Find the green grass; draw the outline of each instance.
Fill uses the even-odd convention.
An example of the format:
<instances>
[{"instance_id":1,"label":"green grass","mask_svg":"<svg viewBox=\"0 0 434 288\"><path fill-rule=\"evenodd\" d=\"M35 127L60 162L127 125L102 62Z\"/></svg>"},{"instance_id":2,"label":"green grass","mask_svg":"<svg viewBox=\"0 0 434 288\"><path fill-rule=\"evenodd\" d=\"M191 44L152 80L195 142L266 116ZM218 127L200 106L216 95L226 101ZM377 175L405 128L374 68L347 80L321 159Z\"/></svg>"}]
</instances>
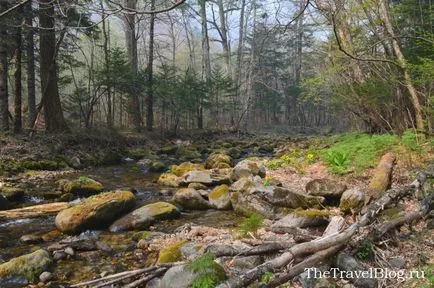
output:
<instances>
[{"instance_id":1,"label":"green grass","mask_svg":"<svg viewBox=\"0 0 434 288\"><path fill-rule=\"evenodd\" d=\"M215 256L211 253L205 253L197 258L192 262L186 265L188 270L189 270L197 275L192 285L192 288L210 288L214 287L226 277L223 268L214 262Z\"/></svg>"},{"instance_id":2,"label":"green grass","mask_svg":"<svg viewBox=\"0 0 434 288\"><path fill-rule=\"evenodd\" d=\"M391 151L402 156L409 155L412 153L424 153L432 150L432 140L428 141L423 135L418 135L408 130L400 138L398 135L384 134L380 135L358 134L353 133L336 136L330 139L330 147L319 151L320 159L324 161L332 172L340 174L353 170L357 173L376 166L381 156L387 152Z\"/></svg>"},{"instance_id":3,"label":"green grass","mask_svg":"<svg viewBox=\"0 0 434 288\"><path fill-rule=\"evenodd\" d=\"M253 233L254 235L256 234L258 229L262 226L263 220L263 216L259 214L253 214L250 216L243 220L239 226L239 230L241 234L243 237L249 233Z\"/></svg>"}]
</instances>

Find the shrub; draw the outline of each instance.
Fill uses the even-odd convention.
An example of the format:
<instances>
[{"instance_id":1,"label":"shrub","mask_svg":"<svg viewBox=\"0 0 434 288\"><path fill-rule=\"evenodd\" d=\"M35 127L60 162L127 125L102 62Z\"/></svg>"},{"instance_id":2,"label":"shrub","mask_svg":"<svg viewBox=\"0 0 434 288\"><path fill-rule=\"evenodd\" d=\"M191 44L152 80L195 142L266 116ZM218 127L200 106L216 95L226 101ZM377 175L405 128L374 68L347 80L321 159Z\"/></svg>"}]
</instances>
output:
<instances>
[{"instance_id":1,"label":"shrub","mask_svg":"<svg viewBox=\"0 0 434 288\"><path fill-rule=\"evenodd\" d=\"M243 236L247 235L248 233L252 233L255 235L257 234L257 230L262 226L263 220L263 216L259 214L255 213L256 214L253 214L249 217L243 220L239 226L239 230Z\"/></svg>"}]
</instances>

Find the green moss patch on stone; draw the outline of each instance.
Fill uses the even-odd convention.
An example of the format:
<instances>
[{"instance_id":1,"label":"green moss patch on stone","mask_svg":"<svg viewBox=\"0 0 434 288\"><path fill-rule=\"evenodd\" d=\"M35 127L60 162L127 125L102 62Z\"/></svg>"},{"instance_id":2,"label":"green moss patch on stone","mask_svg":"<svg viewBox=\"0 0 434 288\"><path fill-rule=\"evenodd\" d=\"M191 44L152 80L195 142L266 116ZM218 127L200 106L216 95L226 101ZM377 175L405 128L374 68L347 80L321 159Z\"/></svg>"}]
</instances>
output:
<instances>
[{"instance_id":1,"label":"green moss patch on stone","mask_svg":"<svg viewBox=\"0 0 434 288\"><path fill-rule=\"evenodd\" d=\"M39 275L46 270L46 269L52 262L51 258L48 252L44 250L37 250L35 252L11 259L10 261L2 264L0 264L0 278L4 278L16 276L21 276L25 277L28 281L33 282L37 280Z\"/></svg>"},{"instance_id":2,"label":"green moss patch on stone","mask_svg":"<svg viewBox=\"0 0 434 288\"><path fill-rule=\"evenodd\" d=\"M181 180L177 175L167 172L169 173L165 173L161 174L157 181L158 184L163 186L174 187L179 187Z\"/></svg>"},{"instance_id":3,"label":"green moss patch on stone","mask_svg":"<svg viewBox=\"0 0 434 288\"><path fill-rule=\"evenodd\" d=\"M224 184L219 186L218 186L213 189L208 195L209 199L217 199L222 197L228 194L229 193L229 189L228 185Z\"/></svg>"},{"instance_id":4,"label":"green moss patch on stone","mask_svg":"<svg viewBox=\"0 0 434 288\"><path fill-rule=\"evenodd\" d=\"M72 181L60 183L60 185L63 185L63 189L66 193L70 193L75 194L81 196L87 196L95 194L102 192L104 188L102 184L90 178L83 176L82 176L77 179Z\"/></svg>"},{"instance_id":5,"label":"green moss patch on stone","mask_svg":"<svg viewBox=\"0 0 434 288\"><path fill-rule=\"evenodd\" d=\"M157 262L157 264L170 263L180 261L182 258L182 254L180 250L180 248L187 242L183 241L179 241L164 247L161 251L160 249L159 256Z\"/></svg>"},{"instance_id":6,"label":"green moss patch on stone","mask_svg":"<svg viewBox=\"0 0 434 288\"><path fill-rule=\"evenodd\" d=\"M170 172L179 177L183 175L188 172L197 170L202 171L200 170L205 170L205 167L202 165L189 162L184 162L179 165L172 165L170 168Z\"/></svg>"},{"instance_id":7,"label":"green moss patch on stone","mask_svg":"<svg viewBox=\"0 0 434 288\"><path fill-rule=\"evenodd\" d=\"M311 219L321 217L329 217L330 214L329 211L325 210L311 209L305 209L307 210L301 209L297 209L295 210L294 211L295 215L301 217L306 217Z\"/></svg>"}]
</instances>

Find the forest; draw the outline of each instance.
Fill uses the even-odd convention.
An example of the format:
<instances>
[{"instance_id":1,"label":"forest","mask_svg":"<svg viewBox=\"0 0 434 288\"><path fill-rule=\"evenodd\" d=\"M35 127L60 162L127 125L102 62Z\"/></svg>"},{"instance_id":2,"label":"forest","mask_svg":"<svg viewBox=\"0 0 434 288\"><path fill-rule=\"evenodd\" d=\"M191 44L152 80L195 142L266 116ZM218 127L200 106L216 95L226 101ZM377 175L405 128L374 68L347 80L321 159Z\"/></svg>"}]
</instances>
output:
<instances>
[{"instance_id":1,"label":"forest","mask_svg":"<svg viewBox=\"0 0 434 288\"><path fill-rule=\"evenodd\" d=\"M431 0L144 0L0 0L0 287L111 288L213 288L258 287L331 288L434 287L434 5Z\"/></svg>"}]
</instances>

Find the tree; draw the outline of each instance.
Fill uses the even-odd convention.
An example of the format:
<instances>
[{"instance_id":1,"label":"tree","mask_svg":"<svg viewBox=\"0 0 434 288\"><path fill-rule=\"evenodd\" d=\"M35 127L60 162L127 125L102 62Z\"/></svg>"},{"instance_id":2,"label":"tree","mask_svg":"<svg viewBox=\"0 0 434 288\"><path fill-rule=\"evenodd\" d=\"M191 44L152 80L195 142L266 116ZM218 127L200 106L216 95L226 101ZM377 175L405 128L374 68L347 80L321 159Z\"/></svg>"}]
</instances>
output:
<instances>
[{"instance_id":1,"label":"tree","mask_svg":"<svg viewBox=\"0 0 434 288\"><path fill-rule=\"evenodd\" d=\"M22 129L22 86L21 84L22 78L22 29L21 27L22 23L23 9L21 8L17 10L16 17L17 26L15 29L15 58L14 89L14 133L20 133Z\"/></svg>"},{"instance_id":2,"label":"tree","mask_svg":"<svg viewBox=\"0 0 434 288\"><path fill-rule=\"evenodd\" d=\"M40 39L40 51L43 51L40 56L40 74L41 82L42 98L39 109L44 108L44 115L46 128L47 132L62 132L68 130L68 127L65 120L62 109L59 93L57 70L56 60L58 52L58 45L56 45L55 24L55 13L53 0L39 0L39 24L41 28L39 33Z\"/></svg>"},{"instance_id":3,"label":"tree","mask_svg":"<svg viewBox=\"0 0 434 288\"><path fill-rule=\"evenodd\" d=\"M9 131L9 113L8 106L9 108L8 93L8 68L7 49L7 29L6 24L8 20L7 18L2 18L4 19L0 19L0 131ZM7 11L8 6L6 1L0 1L0 11Z\"/></svg>"},{"instance_id":4,"label":"tree","mask_svg":"<svg viewBox=\"0 0 434 288\"><path fill-rule=\"evenodd\" d=\"M25 45L27 61L27 91L28 117L28 124L31 128L36 119L37 114L36 107L36 91L35 62L34 39L33 18L32 1L30 1L25 9L25 23L27 27L25 35Z\"/></svg>"},{"instance_id":5,"label":"tree","mask_svg":"<svg viewBox=\"0 0 434 288\"><path fill-rule=\"evenodd\" d=\"M153 111L153 72L154 50L154 34L155 14L151 14L150 18L149 35L149 55L147 69L148 77L147 81L148 89L146 99L147 112L146 117L146 127L148 131L153 131L153 116L154 118ZM151 0L151 10L155 10L155 0Z\"/></svg>"}]
</instances>

